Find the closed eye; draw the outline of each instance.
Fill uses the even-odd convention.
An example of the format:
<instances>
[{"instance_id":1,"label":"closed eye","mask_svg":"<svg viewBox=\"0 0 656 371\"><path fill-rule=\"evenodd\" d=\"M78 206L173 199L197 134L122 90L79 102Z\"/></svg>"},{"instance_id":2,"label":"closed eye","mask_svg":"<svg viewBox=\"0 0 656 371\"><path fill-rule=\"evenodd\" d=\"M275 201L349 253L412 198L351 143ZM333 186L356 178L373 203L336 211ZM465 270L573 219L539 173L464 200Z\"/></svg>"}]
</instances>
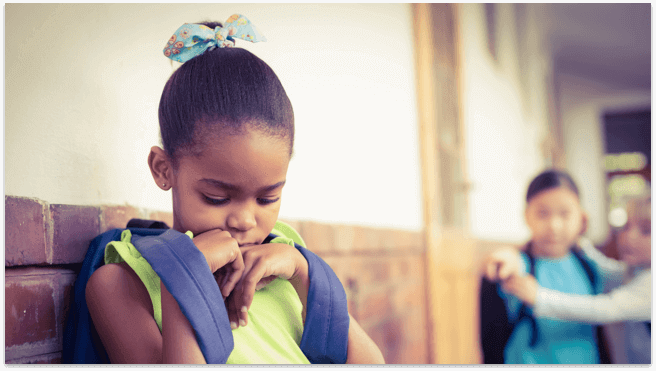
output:
<instances>
[{"instance_id":1,"label":"closed eye","mask_svg":"<svg viewBox=\"0 0 656 371\"><path fill-rule=\"evenodd\" d=\"M257 201L260 205L267 205L272 204L280 200L280 197L279 197L271 199L272 198L258 198Z\"/></svg>"},{"instance_id":2,"label":"closed eye","mask_svg":"<svg viewBox=\"0 0 656 371\"><path fill-rule=\"evenodd\" d=\"M216 199L218 198L213 198L203 195L204 199L208 204L215 205L222 205L226 204L231 200L228 198L222 198Z\"/></svg>"}]
</instances>

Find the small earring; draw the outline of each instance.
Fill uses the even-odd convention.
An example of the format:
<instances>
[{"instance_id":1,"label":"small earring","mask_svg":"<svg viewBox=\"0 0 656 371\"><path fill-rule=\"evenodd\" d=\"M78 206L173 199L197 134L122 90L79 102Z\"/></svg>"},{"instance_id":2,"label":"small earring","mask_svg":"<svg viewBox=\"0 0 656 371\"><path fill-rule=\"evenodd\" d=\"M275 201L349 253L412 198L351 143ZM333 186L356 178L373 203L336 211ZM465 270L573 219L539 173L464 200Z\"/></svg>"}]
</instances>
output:
<instances>
[{"instance_id":1,"label":"small earring","mask_svg":"<svg viewBox=\"0 0 656 371\"><path fill-rule=\"evenodd\" d=\"M166 183L162 183L162 187L166 187Z\"/></svg>"}]
</instances>

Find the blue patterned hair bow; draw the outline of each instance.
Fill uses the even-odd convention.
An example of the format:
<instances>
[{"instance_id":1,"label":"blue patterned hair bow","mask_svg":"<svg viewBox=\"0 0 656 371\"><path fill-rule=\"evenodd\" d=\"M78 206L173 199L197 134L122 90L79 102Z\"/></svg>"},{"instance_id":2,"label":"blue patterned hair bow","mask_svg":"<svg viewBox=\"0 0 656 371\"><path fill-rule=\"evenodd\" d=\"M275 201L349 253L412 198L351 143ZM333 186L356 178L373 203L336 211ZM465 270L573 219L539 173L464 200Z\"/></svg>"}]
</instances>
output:
<instances>
[{"instance_id":1,"label":"blue patterned hair bow","mask_svg":"<svg viewBox=\"0 0 656 371\"><path fill-rule=\"evenodd\" d=\"M172 60L183 63L216 47L233 47L235 42L234 39L237 38L253 42L266 41L265 37L261 35L248 19L242 15L238 14L233 14L225 23L223 27L216 27L214 30L204 25L187 23L178 28L168 42L164 50L164 55Z\"/></svg>"}]
</instances>

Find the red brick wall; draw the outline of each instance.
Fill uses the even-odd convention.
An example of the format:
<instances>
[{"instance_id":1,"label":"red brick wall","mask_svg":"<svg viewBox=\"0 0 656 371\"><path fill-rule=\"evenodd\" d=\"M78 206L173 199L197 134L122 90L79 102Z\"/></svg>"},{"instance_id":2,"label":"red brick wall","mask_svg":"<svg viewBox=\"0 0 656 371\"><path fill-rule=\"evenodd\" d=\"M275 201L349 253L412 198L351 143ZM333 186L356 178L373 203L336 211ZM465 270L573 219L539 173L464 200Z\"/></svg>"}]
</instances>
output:
<instances>
[{"instance_id":1,"label":"red brick wall","mask_svg":"<svg viewBox=\"0 0 656 371\"><path fill-rule=\"evenodd\" d=\"M63 330L70 302L74 281L91 239L102 232L114 228L123 228L130 218L158 219L172 225L171 213L142 210L129 206L85 206L52 204L36 199L5 196L5 363L61 363ZM309 222L289 221L301 234L310 248L329 263L344 285L348 296L350 312L378 345L388 363L425 363L429 361L424 257L425 251L421 233L386 229L380 229Z\"/></svg>"}]
</instances>

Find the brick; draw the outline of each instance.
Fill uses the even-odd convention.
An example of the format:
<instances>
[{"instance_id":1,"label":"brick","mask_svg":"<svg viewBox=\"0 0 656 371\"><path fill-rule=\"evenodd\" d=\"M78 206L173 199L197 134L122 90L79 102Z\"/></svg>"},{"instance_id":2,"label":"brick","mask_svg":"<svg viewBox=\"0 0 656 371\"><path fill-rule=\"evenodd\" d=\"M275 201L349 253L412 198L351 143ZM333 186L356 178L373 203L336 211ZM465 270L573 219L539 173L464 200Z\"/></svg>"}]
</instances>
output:
<instances>
[{"instance_id":1,"label":"brick","mask_svg":"<svg viewBox=\"0 0 656 371\"><path fill-rule=\"evenodd\" d=\"M99 222L99 208L87 206L63 205L50 205L50 216L52 223L52 229L53 233L52 242L52 254L49 260L54 264L65 264L82 262L88 248L90 241L100 233Z\"/></svg>"},{"instance_id":2,"label":"brick","mask_svg":"<svg viewBox=\"0 0 656 371\"><path fill-rule=\"evenodd\" d=\"M397 247L395 244L396 240L394 239L394 235L397 230L389 229L380 229L376 231L378 236L379 246L380 249L389 250L395 249Z\"/></svg>"},{"instance_id":3,"label":"brick","mask_svg":"<svg viewBox=\"0 0 656 371\"><path fill-rule=\"evenodd\" d=\"M401 230L394 230L392 236L394 240L394 244L396 248L404 249L413 248L419 248L423 249L424 245L422 241L423 237L422 233L413 231Z\"/></svg>"},{"instance_id":4,"label":"brick","mask_svg":"<svg viewBox=\"0 0 656 371\"><path fill-rule=\"evenodd\" d=\"M56 337L56 327L54 293L51 281L46 277L19 277L8 277L5 282L5 347L47 340Z\"/></svg>"},{"instance_id":5,"label":"brick","mask_svg":"<svg viewBox=\"0 0 656 371\"><path fill-rule=\"evenodd\" d=\"M385 348L385 339L384 335L385 335L382 331L382 326L377 325L373 326L367 326L362 322L358 318L358 322L361 326L365 332L379 348L383 356L386 363L390 363L388 357L387 351Z\"/></svg>"},{"instance_id":6,"label":"brick","mask_svg":"<svg viewBox=\"0 0 656 371\"><path fill-rule=\"evenodd\" d=\"M354 250L365 250L369 248L368 228L361 226L354 226L353 228L354 232L354 236L353 247Z\"/></svg>"},{"instance_id":7,"label":"brick","mask_svg":"<svg viewBox=\"0 0 656 371\"><path fill-rule=\"evenodd\" d=\"M355 235L355 227L347 225L335 225L334 230L335 250L342 252L348 252L352 251L354 247Z\"/></svg>"},{"instance_id":8,"label":"brick","mask_svg":"<svg viewBox=\"0 0 656 371\"><path fill-rule=\"evenodd\" d=\"M363 294L362 300L358 309L359 311L359 317L362 322L370 323L376 323L386 318L391 314L393 310L390 298L389 291L384 288L371 293Z\"/></svg>"},{"instance_id":9,"label":"brick","mask_svg":"<svg viewBox=\"0 0 656 371\"><path fill-rule=\"evenodd\" d=\"M165 223L170 227L172 228L173 226L173 216L172 212L168 212L154 211L156 212L151 212L148 217L149 219L154 220L161 221Z\"/></svg>"},{"instance_id":10,"label":"brick","mask_svg":"<svg viewBox=\"0 0 656 371\"><path fill-rule=\"evenodd\" d=\"M74 274L61 274L59 277L59 296L57 297L58 303L55 304L58 311L57 320L58 318L58 336L62 339L65 326L72 303L73 297L72 297L76 275Z\"/></svg>"},{"instance_id":11,"label":"brick","mask_svg":"<svg viewBox=\"0 0 656 371\"><path fill-rule=\"evenodd\" d=\"M387 257L383 258L379 258L374 261L370 261L365 265L365 269L369 269L373 273L373 277L376 282L386 282L391 280L391 276L390 271L391 271L390 266L395 260L391 257Z\"/></svg>"},{"instance_id":12,"label":"brick","mask_svg":"<svg viewBox=\"0 0 656 371\"><path fill-rule=\"evenodd\" d=\"M427 343L425 339L421 340L413 340L404 342L401 346L398 359L398 363L405 364L425 364L429 363L428 352L428 347Z\"/></svg>"},{"instance_id":13,"label":"brick","mask_svg":"<svg viewBox=\"0 0 656 371\"><path fill-rule=\"evenodd\" d=\"M355 257L351 257L345 258L345 263L349 278L357 278L359 284L362 290L366 291L371 288L375 289L391 282L390 267L396 257L388 256L384 256L380 257L376 256L359 256Z\"/></svg>"},{"instance_id":14,"label":"brick","mask_svg":"<svg viewBox=\"0 0 656 371\"><path fill-rule=\"evenodd\" d=\"M24 357L10 360L6 360L6 364L62 364L62 352L56 352L54 353L44 354L28 357Z\"/></svg>"},{"instance_id":15,"label":"brick","mask_svg":"<svg viewBox=\"0 0 656 371\"><path fill-rule=\"evenodd\" d=\"M100 234L108 230L116 228L125 228L129 220L135 218L141 218L140 211L131 206L101 206L100 211Z\"/></svg>"},{"instance_id":16,"label":"brick","mask_svg":"<svg viewBox=\"0 0 656 371\"><path fill-rule=\"evenodd\" d=\"M306 221L301 223L303 234L302 236L307 245L307 248L315 253L324 252L330 252L334 251L334 232L331 225L314 222Z\"/></svg>"},{"instance_id":17,"label":"brick","mask_svg":"<svg viewBox=\"0 0 656 371\"><path fill-rule=\"evenodd\" d=\"M46 203L35 199L5 196L5 266L15 266L35 264L42 264L47 261L46 248Z\"/></svg>"},{"instance_id":18,"label":"brick","mask_svg":"<svg viewBox=\"0 0 656 371\"><path fill-rule=\"evenodd\" d=\"M402 279L401 280L405 279L409 276L410 272L410 263L408 257L401 257L394 260L391 264L391 276L396 280ZM413 267L413 270L418 270L424 267L421 266L419 267Z\"/></svg>"},{"instance_id":19,"label":"brick","mask_svg":"<svg viewBox=\"0 0 656 371\"><path fill-rule=\"evenodd\" d=\"M355 231L354 242L354 250L363 251L381 250L383 245L382 238L383 240L384 236L381 229L366 227L358 226L353 227Z\"/></svg>"},{"instance_id":20,"label":"brick","mask_svg":"<svg viewBox=\"0 0 656 371\"><path fill-rule=\"evenodd\" d=\"M415 308L424 308L425 289L423 285L419 282L397 286L391 294L392 298L391 299L392 307L395 313L406 313Z\"/></svg>"},{"instance_id":21,"label":"brick","mask_svg":"<svg viewBox=\"0 0 656 371\"><path fill-rule=\"evenodd\" d=\"M405 341L405 337L403 331L403 322L401 318L397 317L388 320L382 323L382 331L384 334L384 348L388 358L388 362L393 364L402 363L401 356L402 356L401 349L402 345Z\"/></svg>"}]
</instances>

